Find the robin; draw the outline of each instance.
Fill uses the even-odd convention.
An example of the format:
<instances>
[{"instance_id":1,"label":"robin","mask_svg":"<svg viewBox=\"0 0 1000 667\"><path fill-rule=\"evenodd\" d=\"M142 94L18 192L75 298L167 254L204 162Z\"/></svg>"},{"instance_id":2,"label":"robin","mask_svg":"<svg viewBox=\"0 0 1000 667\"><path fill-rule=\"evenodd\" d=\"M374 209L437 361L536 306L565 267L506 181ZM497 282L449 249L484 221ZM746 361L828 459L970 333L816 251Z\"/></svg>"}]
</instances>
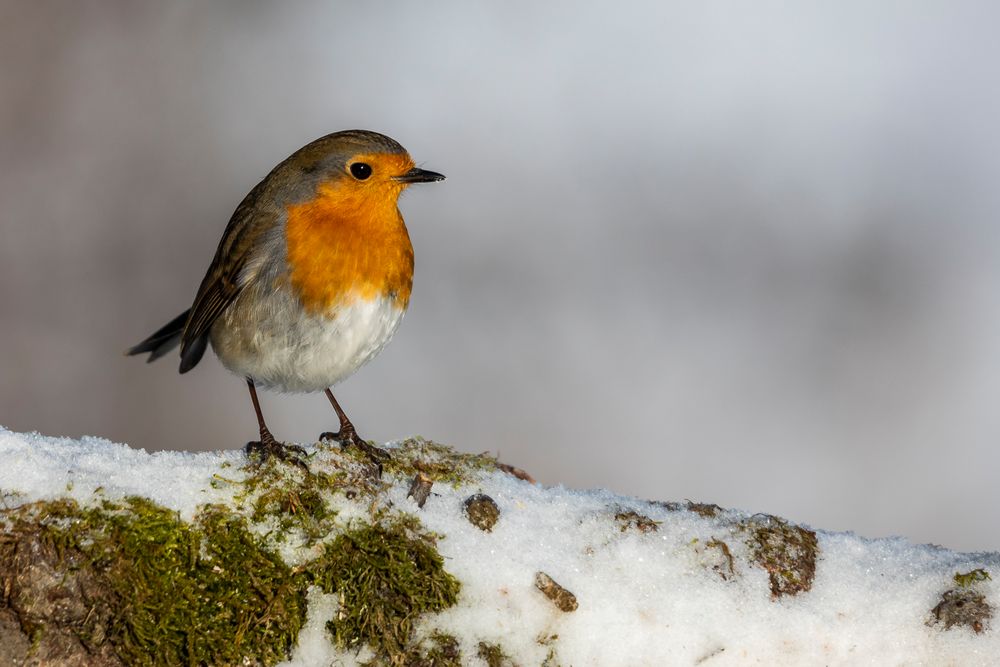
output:
<instances>
[{"instance_id":1,"label":"robin","mask_svg":"<svg viewBox=\"0 0 1000 667\"><path fill-rule=\"evenodd\" d=\"M257 395L256 387L299 393L324 391L340 420L340 431L319 436L363 449L376 463L388 454L362 440L330 389L377 355L393 336L410 301L414 261L413 248L397 205L399 194L411 184L445 180L442 174L418 168L405 149L393 139L371 131L351 130L329 134L304 146L274 168L238 205L228 224L191 307L126 353L130 355L148 353L150 363L180 345L180 374L198 365L209 343L226 369L245 378L259 425L260 440L247 444L247 452L301 462L294 454L304 450L278 442L266 426Z\"/></svg>"}]
</instances>

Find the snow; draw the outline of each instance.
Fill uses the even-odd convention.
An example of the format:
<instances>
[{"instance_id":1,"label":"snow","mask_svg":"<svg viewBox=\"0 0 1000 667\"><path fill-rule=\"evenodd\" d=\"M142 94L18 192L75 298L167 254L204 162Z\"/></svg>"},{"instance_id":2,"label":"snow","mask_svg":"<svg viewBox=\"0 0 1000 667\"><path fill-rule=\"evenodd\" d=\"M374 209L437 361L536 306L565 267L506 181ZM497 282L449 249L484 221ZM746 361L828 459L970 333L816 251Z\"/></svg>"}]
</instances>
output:
<instances>
[{"instance_id":1,"label":"snow","mask_svg":"<svg viewBox=\"0 0 1000 667\"><path fill-rule=\"evenodd\" d=\"M184 520L191 520L199 506L209 503L226 502L232 494L224 490L212 489L211 482L215 474L237 480L244 476L238 470L246 461L241 451L208 452L204 453L168 452L149 453L100 438L87 436L79 440L43 436L37 433L15 433L0 427L0 490L21 495L26 502L66 497L85 503L93 498L95 490L100 489L109 500L140 495L179 512Z\"/></svg>"},{"instance_id":2,"label":"snow","mask_svg":"<svg viewBox=\"0 0 1000 667\"><path fill-rule=\"evenodd\" d=\"M486 472L464 487L436 484L422 510L406 495L410 480L395 479L388 498L395 507L416 513L426 528L443 536L437 544L447 570L463 582L459 604L425 620L420 632L442 631L459 637L467 664L485 665L476 655L479 641L498 643L518 665L540 665L550 656L559 665L899 665L1000 665L1000 620L979 634L964 626L947 630L927 623L943 592L956 586L953 575L979 568L1000 576L1000 553L964 554L894 538L869 540L851 534L817 531L819 557L811 590L774 599L766 571L753 563L741 527L751 516L729 509L713 517L604 491L535 486L500 472ZM0 490L7 505L66 496L86 502L98 487L107 499L141 494L190 518L200 504L230 501L232 485L212 485L213 478L240 479L241 451L150 454L98 438L75 440L0 430ZM288 665L355 665L371 657L369 652L339 652L329 644L324 624L336 611L336 597L312 590L308 620ZM490 533L471 525L463 511L463 501L475 492L489 495L499 506L501 517ZM534 584L536 573L544 572L576 596L579 608L570 613L560 611ZM659 522L655 531L622 530L614 514L632 510ZM734 575L725 579L716 568L719 552L705 547L714 538L732 548ZM1000 597L1000 583L995 578L974 584L993 606Z\"/></svg>"}]
</instances>

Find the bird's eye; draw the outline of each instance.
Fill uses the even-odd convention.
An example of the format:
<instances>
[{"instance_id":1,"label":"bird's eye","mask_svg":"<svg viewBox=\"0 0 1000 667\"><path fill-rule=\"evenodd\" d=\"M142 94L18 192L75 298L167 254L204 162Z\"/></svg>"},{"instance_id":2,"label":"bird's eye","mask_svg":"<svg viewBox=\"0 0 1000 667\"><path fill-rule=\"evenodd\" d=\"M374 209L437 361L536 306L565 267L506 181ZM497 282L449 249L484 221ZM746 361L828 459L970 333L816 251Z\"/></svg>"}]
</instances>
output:
<instances>
[{"instance_id":1,"label":"bird's eye","mask_svg":"<svg viewBox=\"0 0 1000 667\"><path fill-rule=\"evenodd\" d=\"M362 162L356 162L351 164L349 168L352 176L358 180L365 180L371 176L372 172L372 168L369 164Z\"/></svg>"}]
</instances>

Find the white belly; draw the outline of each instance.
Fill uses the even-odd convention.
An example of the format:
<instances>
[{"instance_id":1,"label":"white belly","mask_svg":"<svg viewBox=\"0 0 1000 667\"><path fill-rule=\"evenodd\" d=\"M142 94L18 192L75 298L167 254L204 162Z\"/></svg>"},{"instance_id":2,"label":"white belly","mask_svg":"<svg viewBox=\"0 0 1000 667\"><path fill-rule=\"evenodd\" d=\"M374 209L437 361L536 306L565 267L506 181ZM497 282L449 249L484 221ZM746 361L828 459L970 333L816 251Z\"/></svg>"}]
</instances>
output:
<instances>
[{"instance_id":1,"label":"white belly","mask_svg":"<svg viewBox=\"0 0 1000 667\"><path fill-rule=\"evenodd\" d=\"M224 366L238 375L251 378L261 386L285 392L317 392L340 382L373 358L389 342L401 321L405 311L391 298L379 297L371 301L358 300L351 304L338 307L330 316L307 314L297 307L283 307L292 300L278 299L269 304L270 308L238 313L239 307L223 314L212 330L211 341L214 349Z\"/></svg>"}]
</instances>

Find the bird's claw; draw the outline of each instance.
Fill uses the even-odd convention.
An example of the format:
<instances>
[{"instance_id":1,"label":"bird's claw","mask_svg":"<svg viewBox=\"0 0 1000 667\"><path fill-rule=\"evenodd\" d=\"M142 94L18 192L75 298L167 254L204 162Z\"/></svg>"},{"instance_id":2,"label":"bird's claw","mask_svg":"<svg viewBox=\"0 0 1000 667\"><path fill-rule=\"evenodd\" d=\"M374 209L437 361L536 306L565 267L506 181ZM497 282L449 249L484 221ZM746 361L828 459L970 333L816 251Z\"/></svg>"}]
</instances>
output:
<instances>
[{"instance_id":1,"label":"bird's claw","mask_svg":"<svg viewBox=\"0 0 1000 667\"><path fill-rule=\"evenodd\" d=\"M340 443L341 448L352 446L357 448L364 453L371 463L377 467L377 476L381 477L383 469L383 462L391 460L391 455L386 451L369 443L357 435L356 431L350 430L346 431L343 429L335 433L331 432L325 432L320 435L319 440L336 441Z\"/></svg>"},{"instance_id":2,"label":"bird's claw","mask_svg":"<svg viewBox=\"0 0 1000 667\"><path fill-rule=\"evenodd\" d=\"M247 457L257 455L261 463L266 462L270 457L274 457L281 461L294 465L308 472L308 467L303 459L307 454L305 449L297 445L284 444L265 434L261 440L248 442L246 446Z\"/></svg>"}]
</instances>

